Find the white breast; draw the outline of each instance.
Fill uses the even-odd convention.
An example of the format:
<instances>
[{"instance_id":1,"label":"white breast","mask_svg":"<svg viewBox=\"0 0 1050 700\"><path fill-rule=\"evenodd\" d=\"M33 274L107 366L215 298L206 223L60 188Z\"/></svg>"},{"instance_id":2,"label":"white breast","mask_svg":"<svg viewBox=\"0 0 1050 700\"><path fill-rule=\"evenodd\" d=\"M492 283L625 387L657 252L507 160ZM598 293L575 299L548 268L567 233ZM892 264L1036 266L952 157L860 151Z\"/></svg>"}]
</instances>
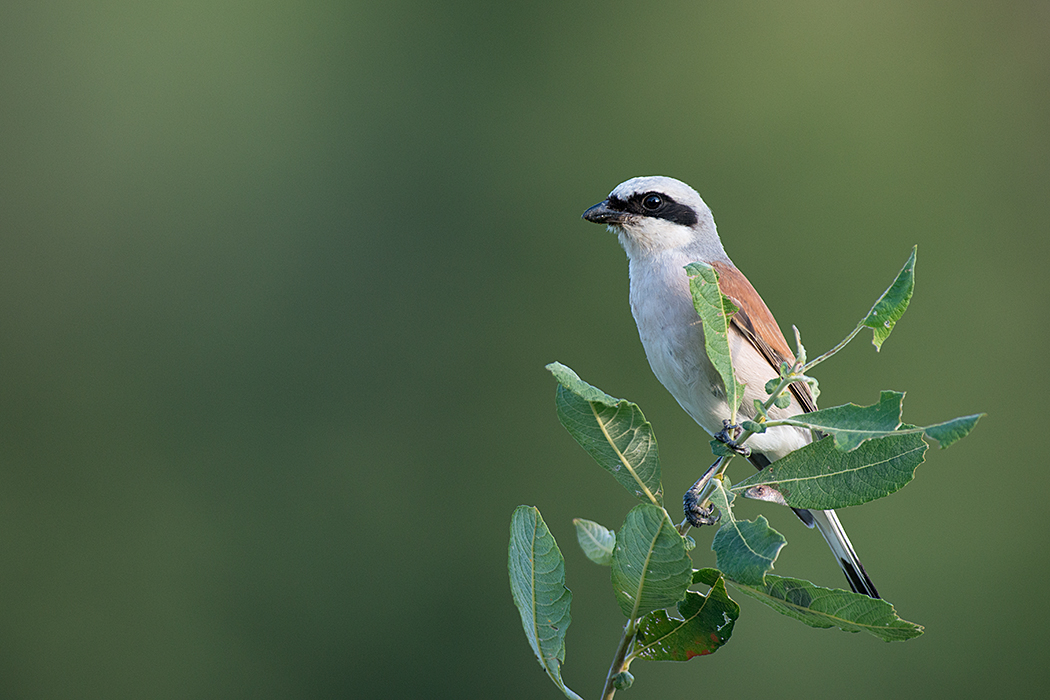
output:
<instances>
[{"instance_id":1,"label":"white breast","mask_svg":"<svg viewBox=\"0 0 1050 700\"><path fill-rule=\"evenodd\" d=\"M653 372L689 415L711 434L722 430L722 419L729 416L721 380L704 353L704 339L702 325L694 308L683 268L689 261L681 262L675 253L659 256L672 259L657 262L648 256L645 260L632 259L630 265L630 302L641 340Z\"/></svg>"}]
</instances>

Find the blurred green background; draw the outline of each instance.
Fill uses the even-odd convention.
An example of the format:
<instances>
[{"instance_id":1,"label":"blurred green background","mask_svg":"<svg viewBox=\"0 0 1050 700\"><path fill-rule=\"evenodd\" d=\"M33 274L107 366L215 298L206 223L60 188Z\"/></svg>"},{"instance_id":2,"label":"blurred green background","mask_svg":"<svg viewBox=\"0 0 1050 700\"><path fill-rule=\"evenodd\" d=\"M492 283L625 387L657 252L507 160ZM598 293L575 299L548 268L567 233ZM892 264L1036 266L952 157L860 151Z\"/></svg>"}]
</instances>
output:
<instances>
[{"instance_id":1,"label":"blurred green background","mask_svg":"<svg viewBox=\"0 0 1050 700\"><path fill-rule=\"evenodd\" d=\"M3 698L364 698L559 697L529 651L508 589L505 554L510 514L519 502L538 505L562 545L575 598L564 678L580 694L596 697L622 626L607 577L574 546L571 517L588 517L617 528L633 502L558 426L546 363L559 359L608 392L640 403L659 435L670 503L708 462L705 438L650 374L628 308L625 258L612 235L578 217L624 178L668 174L694 185L713 209L726 247L787 328L797 324L812 355L844 337L919 244L916 298L881 354L863 340L821 368L822 405L876 402L880 389L908 390L905 419L922 424L986 410L973 436L947 451L931 450L914 483L897 495L842 516L879 590L927 634L904 645L800 625L747 599L730 645L690 664L636 664L631 698L734 696L906 698L1042 696L1049 690L1046 502L1048 437L1035 420L1047 382L1050 143L1050 6L1046 2L482 3L269 1L152 3L5 3L0 12L0 690ZM763 508L789 541L776 570L838 587L844 583L823 542L786 513ZM712 564L708 535L698 534L697 565Z\"/></svg>"}]
</instances>

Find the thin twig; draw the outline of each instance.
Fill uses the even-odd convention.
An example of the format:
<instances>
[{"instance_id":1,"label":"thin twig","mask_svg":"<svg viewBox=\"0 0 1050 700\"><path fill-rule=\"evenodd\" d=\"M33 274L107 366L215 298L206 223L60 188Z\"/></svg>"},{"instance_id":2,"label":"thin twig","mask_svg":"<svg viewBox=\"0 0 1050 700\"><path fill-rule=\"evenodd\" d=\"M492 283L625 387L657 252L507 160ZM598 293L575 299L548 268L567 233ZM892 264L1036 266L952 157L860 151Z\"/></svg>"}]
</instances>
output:
<instances>
[{"instance_id":1,"label":"thin twig","mask_svg":"<svg viewBox=\"0 0 1050 700\"><path fill-rule=\"evenodd\" d=\"M624 632L609 669L607 677L602 693L602 700L612 700L615 694L616 689L613 683L615 678L621 671L625 670L623 666L625 658L636 633L638 620L633 619L628 621L624 628Z\"/></svg>"},{"instance_id":2,"label":"thin twig","mask_svg":"<svg viewBox=\"0 0 1050 700\"><path fill-rule=\"evenodd\" d=\"M846 346L865 326L861 323L843 340L834 347L803 366L801 371L804 373L809 371L813 367L834 355Z\"/></svg>"}]
</instances>

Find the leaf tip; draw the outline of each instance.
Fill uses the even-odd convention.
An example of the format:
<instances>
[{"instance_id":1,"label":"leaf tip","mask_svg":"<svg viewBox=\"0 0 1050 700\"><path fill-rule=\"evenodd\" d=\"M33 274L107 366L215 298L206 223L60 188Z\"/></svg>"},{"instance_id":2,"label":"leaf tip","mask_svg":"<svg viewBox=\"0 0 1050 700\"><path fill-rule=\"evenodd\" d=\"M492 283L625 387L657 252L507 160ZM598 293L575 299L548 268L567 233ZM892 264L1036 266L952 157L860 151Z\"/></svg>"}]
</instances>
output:
<instances>
[{"instance_id":1,"label":"leaf tip","mask_svg":"<svg viewBox=\"0 0 1050 700\"><path fill-rule=\"evenodd\" d=\"M556 377L567 375L571 376L577 379L579 378L571 368L557 361L546 364L544 368Z\"/></svg>"},{"instance_id":2,"label":"leaf tip","mask_svg":"<svg viewBox=\"0 0 1050 700\"><path fill-rule=\"evenodd\" d=\"M693 277L697 276L708 270L713 270L717 279L718 273L716 269L708 263L701 261L696 261L685 265L683 269L686 271L688 276Z\"/></svg>"},{"instance_id":3,"label":"leaf tip","mask_svg":"<svg viewBox=\"0 0 1050 700\"><path fill-rule=\"evenodd\" d=\"M987 413L980 413L954 419L946 422L924 428L924 435L936 441L941 449L945 449L970 434L978 422Z\"/></svg>"}]
</instances>

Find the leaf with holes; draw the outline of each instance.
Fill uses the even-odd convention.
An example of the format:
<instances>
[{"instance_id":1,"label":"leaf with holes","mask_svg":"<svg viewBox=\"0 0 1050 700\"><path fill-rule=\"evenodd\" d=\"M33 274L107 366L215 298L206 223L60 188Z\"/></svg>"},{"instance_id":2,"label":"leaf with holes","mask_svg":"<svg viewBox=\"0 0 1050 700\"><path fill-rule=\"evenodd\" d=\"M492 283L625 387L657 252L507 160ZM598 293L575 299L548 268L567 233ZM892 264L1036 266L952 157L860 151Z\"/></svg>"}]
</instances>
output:
<instances>
[{"instance_id":1,"label":"leaf with holes","mask_svg":"<svg viewBox=\"0 0 1050 700\"><path fill-rule=\"evenodd\" d=\"M625 488L641 500L663 506L661 472L656 440L652 428L636 404L615 398L583 381L569 368L556 362L546 366L559 383L556 394L556 407L559 420L574 439Z\"/></svg>"},{"instance_id":2,"label":"leaf with holes","mask_svg":"<svg viewBox=\"0 0 1050 700\"><path fill-rule=\"evenodd\" d=\"M692 591L688 591L685 599L677 604L678 617L669 616L665 610L656 610L646 615L640 622L632 650L632 657L657 661L683 661L715 652L728 641L739 613L739 607L728 595L723 577L714 569L716 576L707 595Z\"/></svg>"}]
</instances>

